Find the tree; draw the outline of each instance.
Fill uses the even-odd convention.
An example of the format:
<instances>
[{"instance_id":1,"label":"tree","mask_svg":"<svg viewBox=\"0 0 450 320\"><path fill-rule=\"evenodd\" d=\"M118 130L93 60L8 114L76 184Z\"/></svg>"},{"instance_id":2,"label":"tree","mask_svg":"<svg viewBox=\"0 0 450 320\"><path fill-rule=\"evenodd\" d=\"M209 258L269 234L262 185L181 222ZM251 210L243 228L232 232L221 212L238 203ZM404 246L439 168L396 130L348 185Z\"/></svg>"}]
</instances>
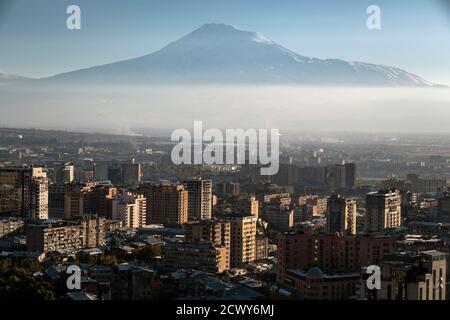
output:
<instances>
[{"instance_id":1,"label":"tree","mask_svg":"<svg viewBox=\"0 0 450 320\"><path fill-rule=\"evenodd\" d=\"M117 248L121 245L119 237L114 233L111 238L110 244L111 248Z\"/></svg>"},{"instance_id":2,"label":"tree","mask_svg":"<svg viewBox=\"0 0 450 320\"><path fill-rule=\"evenodd\" d=\"M118 262L116 256L110 255L99 255L97 259L97 263L101 265L105 265L112 266L117 264Z\"/></svg>"},{"instance_id":3,"label":"tree","mask_svg":"<svg viewBox=\"0 0 450 320\"><path fill-rule=\"evenodd\" d=\"M159 246L148 246L139 250L136 255L136 259L139 260L146 262L150 262L154 257L162 255L161 254L161 250Z\"/></svg>"},{"instance_id":4,"label":"tree","mask_svg":"<svg viewBox=\"0 0 450 320\"><path fill-rule=\"evenodd\" d=\"M6 260L0 260L0 274L6 273L8 269L8 264Z\"/></svg>"},{"instance_id":5,"label":"tree","mask_svg":"<svg viewBox=\"0 0 450 320\"><path fill-rule=\"evenodd\" d=\"M4 269L4 264L0 263L0 300L55 300L54 289L51 284L38 277L34 276L32 271L23 267L17 268L12 268Z\"/></svg>"}]
</instances>

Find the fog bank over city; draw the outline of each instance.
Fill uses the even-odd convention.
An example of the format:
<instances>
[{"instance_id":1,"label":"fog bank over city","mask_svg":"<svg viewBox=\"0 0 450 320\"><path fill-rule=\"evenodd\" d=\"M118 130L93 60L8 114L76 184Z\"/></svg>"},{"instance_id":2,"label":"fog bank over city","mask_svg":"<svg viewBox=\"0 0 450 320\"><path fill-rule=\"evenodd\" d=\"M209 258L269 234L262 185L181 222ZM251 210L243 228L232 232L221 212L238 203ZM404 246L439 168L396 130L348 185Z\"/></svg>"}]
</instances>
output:
<instances>
[{"instance_id":1,"label":"fog bank over city","mask_svg":"<svg viewBox=\"0 0 450 320\"><path fill-rule=\"evenodd\" d=\"M401 132L450 132L448 121L450 114L450 88L377 88L276 86L143 86L139 87L115 86L70 87L21 85L0 88L0 127L19 127L127 134L168 134L177 128L192 128L194 120L201 120L208 128L278 128L283 132L292 132L305 130L326 131Z\"/></svg>"}]
</instances>

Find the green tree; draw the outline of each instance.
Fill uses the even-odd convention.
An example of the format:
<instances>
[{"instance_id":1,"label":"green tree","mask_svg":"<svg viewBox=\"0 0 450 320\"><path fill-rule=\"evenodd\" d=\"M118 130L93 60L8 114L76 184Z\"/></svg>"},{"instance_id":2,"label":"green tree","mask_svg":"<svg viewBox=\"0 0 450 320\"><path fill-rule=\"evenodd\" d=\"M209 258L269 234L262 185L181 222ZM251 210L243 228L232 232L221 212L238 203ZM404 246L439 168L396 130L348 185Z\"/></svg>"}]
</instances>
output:
<instances>
[{"instance_id":1,"label":"green tree","mask_svg":"<svg viewBox=\"0 0 450 320\"><path fill-rule=\"evenodd\" d=\"M4 269L4 264L2 263L0 267L0 300L54 300L55 298L54 289L51 284L38 277L34 276L32 271L23 267L17 268L12 268Z\"/></svg>"}]
</instances>

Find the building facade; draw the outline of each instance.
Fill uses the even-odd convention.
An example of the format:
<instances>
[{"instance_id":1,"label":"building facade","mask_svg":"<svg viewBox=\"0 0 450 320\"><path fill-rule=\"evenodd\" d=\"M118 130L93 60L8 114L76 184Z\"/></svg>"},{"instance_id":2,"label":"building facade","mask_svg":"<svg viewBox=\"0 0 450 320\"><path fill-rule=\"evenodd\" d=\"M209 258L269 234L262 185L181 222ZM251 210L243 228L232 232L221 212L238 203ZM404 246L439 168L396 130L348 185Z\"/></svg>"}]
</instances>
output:
<instances>
[{"instance_id":1,"label":"building facade","mask_svg":"<svg viewBox=\"0 0 450 320\"><path fill-rule=\"evenodd\" d=\"M27 240L27 251L50 252L59 250L68 251L76 251L85 248L91 248L105 245L105 218L100 217L98 218L83 217L73 221L68 221L51 224L31 224L26 226Z\"/></svg>"},{"instance_id":2,"label":"building facade","mask_svg":"<svg viewBox=\"0 0 450 320\"><path fill-rule=\"evenodd\" d=\"M47 173L40 167L20 167L18 168L0 168L0 214L5 214L13 216L18 216L36 219L48 219L48 184Z\"/></svg>"},{"instance_id":3,"label":"building facade","mask_svg":"<svg viewBox=\"0 0 450 320\"><path fill-rule=\"evenodd\" d=\"M188 220L191 221L207 219L211 219L212 215L212 181L199 178L192 179L184 180L184 184L188 193Z\"/></svg>"},{"instance_id":4,"label":"building facade","mask_svg":"<svg viewBox=\"0 0 450 320\"><path fill-rule=\"evenodd\" d=\"M176 225L180 225L186 223L188 220L188 192L183 185L179 184L174 185L168 184L153 185L151 184L144 184L139 189L139 193L144 194L147 200L147 223L155 224Z\"/></svg>"},{"instance_id":5,"label":"building facade","mask_svg":"<svg viewBox=\"0 0 450 320\"><path fill-rule=\"evenodd\" d=\"M377 192L367 194L366 199L365 224L365 232L381 232L388 228L396 228L400 226L402 221L401 210L401 198L399 190L391 189L393 190L380 190Z\"/></svg>"},{"instance_id":6,"label":"building facade","mask_svg":"<svg viewBox=\"0 0 450 320\"><path fill-rule=\"evenodd\" d=\"M231 239L230 264L232 268L241 266L246 263L253 262L256 258L256 219L253 215L235 214L223 216L223 219L231 223Z\"/></svg>"},{"instance_id":7,"label":"building facade","mask_svg":"<svg viewBox=\"0 0 450 320\"><path fill-rule=\"evenodd\" d=\"M356 219L357 209L356 202L353 198L345 197L336 194L328 197L327 212L326 216L327 220L327 232L330 233L339 232L347 234L356 234Z\"/></svg>"},{"instance_id":8,"label":"building facade","mask_svg":"<svg viewBox=\"0 0 450 320\"><path fill-rule=\"evenodd\" d=\"M221 273L229 269L228 251L226 247L222 246L217 246L210 243L196 243L174 242L167 242L163 248L163 260L166 266L171 268L182 269L195 270L213 273Z\"/></svg>"},{"instance_id":9,"label":"building facade","mask_svg":"<svg viewBox=\"0 0 450 320\"><path fill-rule=\"evenodd\" d=\"M316 232L311 228L306 228L279 235L277 247L277 282L284 283L285 276L288 269L307 271L311 268L316 267L320 268L323 272L332 274L339 273L359 272L361 267L367 265L377 264L383 259L384 255L394 250L395 246L395 241L388 236L378 233L362 235L346 235L337 233L331 234Z\"/></svg>"},{"instance_id":10,"label":"building facade","mask_svg":"<svg viewBox=\"0 0 450 320\"><path fill-rule=\"evenodd\" d=\"M139 194L135 195L131 193L123 193L116 196L112 201L112 220L122 220L122 226L128 228L138 228L146 225L147 213L147 201L145 196Z\"/></svg>"}]
</instances>

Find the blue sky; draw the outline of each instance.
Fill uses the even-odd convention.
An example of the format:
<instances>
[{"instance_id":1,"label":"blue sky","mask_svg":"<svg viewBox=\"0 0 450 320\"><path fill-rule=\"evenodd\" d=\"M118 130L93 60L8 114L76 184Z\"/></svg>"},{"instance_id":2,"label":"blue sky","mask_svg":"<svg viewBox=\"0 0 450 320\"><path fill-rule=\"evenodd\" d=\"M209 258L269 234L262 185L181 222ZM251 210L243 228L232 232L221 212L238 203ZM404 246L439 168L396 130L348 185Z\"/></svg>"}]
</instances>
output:
<instances>
[{"instance_id":1,"label":"blue sky","mask_svg":"<svg viewBox=\"0 0 450 320\"><path fill-rule=\"evenodd\" d=\"M325 58L338 58L384 64L402 68L435 82L450 84L450 5L448 0L327 0L323 1L277 0L131 0L123 1L93 0L0 0L0 68L16 74L34 77L42 77L72 70L126 59L150 53L192 31L204 23L215 22L231 24L243 29L260 32L276 42L303 55ZM82 30L71 31L66 28L66 7L72 4L80 5L82 12ZM366 28L366 8L372 4L380 5L382 17L382 31L371 31Z\"/></svg>"}]
</instances>

